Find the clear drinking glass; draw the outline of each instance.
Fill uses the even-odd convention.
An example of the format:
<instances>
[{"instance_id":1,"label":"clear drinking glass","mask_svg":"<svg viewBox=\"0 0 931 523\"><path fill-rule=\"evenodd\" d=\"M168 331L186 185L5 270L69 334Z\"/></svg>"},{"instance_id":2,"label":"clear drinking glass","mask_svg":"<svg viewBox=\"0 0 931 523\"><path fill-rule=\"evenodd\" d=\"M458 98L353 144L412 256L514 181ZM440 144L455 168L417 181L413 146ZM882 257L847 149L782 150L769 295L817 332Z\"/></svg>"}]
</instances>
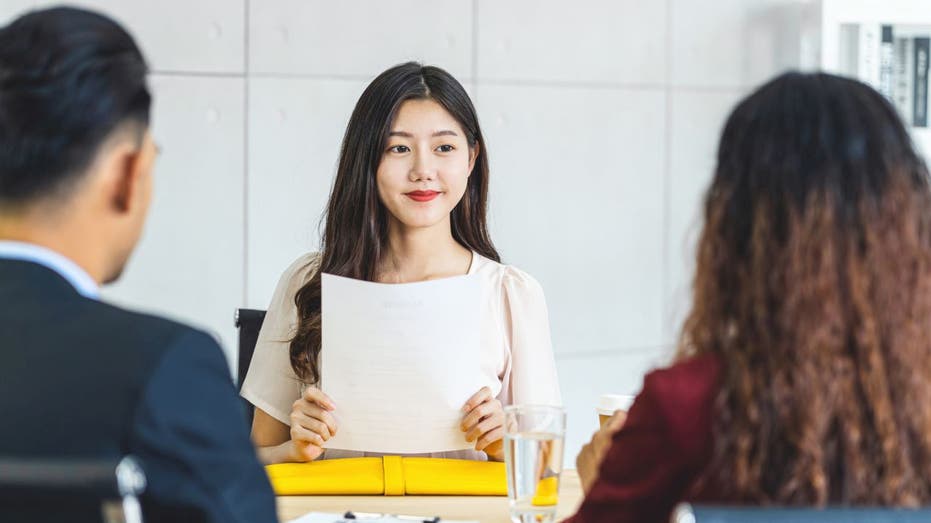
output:
<instances>
[{"instance_id":1,"label":"clear drinking glass","mask_svg":"<svg viewBox=\"0 0 931 523\"><path fill-rule=\"evenodd\" d=\"M558 500L559 478L562 470L566 415L564 409L558 407L534 405L516 405L505 408L505 457L511 520L515 523L549 523L555 520Z\"/></svg>"}]
</instances>

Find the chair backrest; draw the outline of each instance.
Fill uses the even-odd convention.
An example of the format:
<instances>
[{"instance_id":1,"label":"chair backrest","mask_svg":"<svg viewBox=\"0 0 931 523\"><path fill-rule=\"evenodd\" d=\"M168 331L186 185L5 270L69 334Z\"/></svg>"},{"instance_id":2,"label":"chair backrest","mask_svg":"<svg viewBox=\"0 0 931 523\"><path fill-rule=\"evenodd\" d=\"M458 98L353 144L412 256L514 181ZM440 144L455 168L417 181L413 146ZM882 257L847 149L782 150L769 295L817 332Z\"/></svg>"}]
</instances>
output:
<instances>
[{"instance_id":1,"label":"chair backrest","mask_svg":"<svg viewBox=\"0 0 931 523\"><path fill-rule=\"evenodd\" d=\"M720 506L679 504L673 514L672 523L906 523L931 522L931 508L911 509L873 507L832 507L824 508L758 507Z\"/></svg>"},{"instance_id":2,"label":"chair backrest","mask_svg":"<svg viewBox=\"0 0 931 523\"><path fill-rule=\"evenodd\" d=\"M267 311L252 309L237 309L235 316L235 325L238 329L238 386L241 387L252 359L259 334ZM244 400L248 423L251 425L253 414L253 406Z\"/></svg>"},{"instance_id":3,"label":"chair backrest","mask_svg":"<svg viewBox=\"0 0 931 523\"><path fill-rule=\"evenodd\" d=\"M259 333L263 324L266 313L264 310L250 309L237 309L235 316L235 325L238 330L238 385L241 386L247 372L253 356Z\"/></svg>"},{"instance_id":4,"label":"chair backrest","mask_svg":"<svg viewBox=\"0 0 931 523\"><path fill-rule=\"evenodd\" d=\"M138 462L131 457L119 459L33 459L18 457L0 456L0 521L7 522L27 521L32 522L112 522L141 523L143 519L139 496L147 486L145 476Z\"/></svg>"}]
</instances>

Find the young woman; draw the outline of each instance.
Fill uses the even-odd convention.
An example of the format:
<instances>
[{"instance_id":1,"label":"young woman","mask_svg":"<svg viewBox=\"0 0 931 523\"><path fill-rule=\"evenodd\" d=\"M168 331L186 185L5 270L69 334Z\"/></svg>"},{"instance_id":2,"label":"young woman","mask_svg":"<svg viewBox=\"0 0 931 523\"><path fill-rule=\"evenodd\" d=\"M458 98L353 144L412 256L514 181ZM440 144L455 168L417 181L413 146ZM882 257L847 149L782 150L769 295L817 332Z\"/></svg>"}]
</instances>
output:
<instances>
[{"instance_id":1,"label":"young woman","mask_svg":"<svg viewBox=\"0 0 931 523\"><path fill-rule=\"evenodd\" d=\"M560 404L560 399L544 298L540 285L526 273L501 263L487 231L485 214L489 175L487 152L474 107L464 89L452 76L438 68L408 62L385 71L368 86L357 103L344 136L337 173L328 204L322 252L301 257L283 275L270 305L241 394L256 406L252 435L264 463L358 456L362 453L325 449L326 441L340 430L333 413L339 410L339 398L330 398L320 390L321 314L321 272L382 283L406 283L470 274L480 278L488 300L481 326L481 366L496 390L483 386L464 404L461 428L476 450L440 453L436 457L503 460L503 405L514 403ZM372 391L373 396L390 392Z\"/></svg>"},{"instance_id":2,"label":"young woman","mask_svg":"<svg viewBox=\"0 0 931 523\"><path fill-rule=\"evenodd\" d=\"M800 505L850 504L913 506L931 503L931 195L928 172L891 104L869 86L831 75L789 73L771 81L739 104L728 120L720 142L716 172L705 199L704 228L698 248L692 310L684 326L678 364L650 374L622 426L619 418L584 448L576 462L587 496L573 522L667 522L676 502Z\"/></svg>"}]
</instances>

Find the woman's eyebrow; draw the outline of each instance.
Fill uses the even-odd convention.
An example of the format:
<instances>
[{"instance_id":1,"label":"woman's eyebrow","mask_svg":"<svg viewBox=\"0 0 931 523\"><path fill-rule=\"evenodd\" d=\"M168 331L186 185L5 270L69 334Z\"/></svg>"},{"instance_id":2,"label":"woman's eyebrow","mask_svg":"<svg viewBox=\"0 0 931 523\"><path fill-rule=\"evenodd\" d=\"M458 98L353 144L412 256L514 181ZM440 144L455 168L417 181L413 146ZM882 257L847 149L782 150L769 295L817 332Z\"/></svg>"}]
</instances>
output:
<instances>
[{"instance_id":1,"label":"woman's eyebrow","mask_svg":"<svg viewBox=\"0 0 931 523\"><path fill-rule=\"evenodd\" d=\"M452 130L439 130L432 134L433 137L444 136L459 136L456 132ZM413 134L405 131L392 131L388 133L390 137L395 136L409 138L413 138Z\"/></svg>"}]
</instances>

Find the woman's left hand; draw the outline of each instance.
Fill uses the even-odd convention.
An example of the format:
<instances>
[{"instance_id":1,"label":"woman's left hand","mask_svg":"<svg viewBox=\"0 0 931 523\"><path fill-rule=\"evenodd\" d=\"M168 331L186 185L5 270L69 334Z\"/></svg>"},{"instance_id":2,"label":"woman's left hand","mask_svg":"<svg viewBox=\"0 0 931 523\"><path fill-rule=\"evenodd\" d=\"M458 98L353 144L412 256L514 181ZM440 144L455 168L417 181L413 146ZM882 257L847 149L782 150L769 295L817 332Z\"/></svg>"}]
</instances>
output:
<instances>
[{"instance_id":1,"label":"woman's left hand","mask_svg":"<svg viewBox=\"0 0 931 523\"><path fill-rule=\"evenodd\" d=\"M466 441L470 442L475 441L475 450L485 452L491 460L504 461L502 439L504 435L504 414L501 402L493 397L490 387L483 387L468 400L462 409L465 413L460 426L461 430L466 433Z\"/></svg>"}]
</instances>

